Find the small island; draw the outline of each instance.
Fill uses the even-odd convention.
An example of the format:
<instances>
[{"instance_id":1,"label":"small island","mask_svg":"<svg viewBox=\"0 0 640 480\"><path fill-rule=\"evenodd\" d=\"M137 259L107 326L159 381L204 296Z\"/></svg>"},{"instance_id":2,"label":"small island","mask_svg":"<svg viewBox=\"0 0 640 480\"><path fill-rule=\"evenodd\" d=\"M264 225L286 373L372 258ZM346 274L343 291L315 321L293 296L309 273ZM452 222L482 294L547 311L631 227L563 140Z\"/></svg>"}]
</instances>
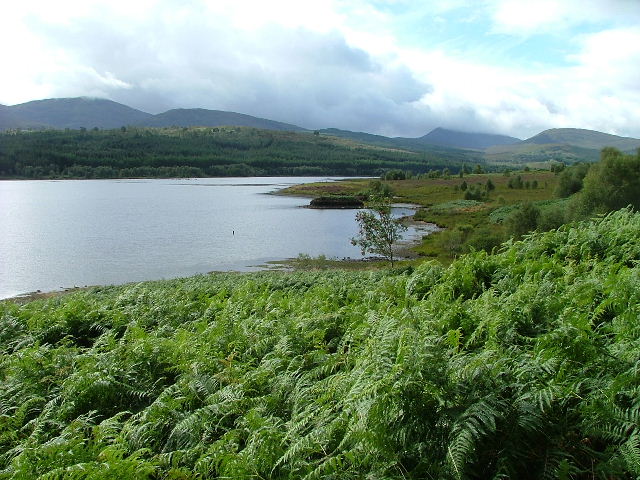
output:
<instances>
[{"instance_id":1,"label":"small island","mask_svg":"<svg viewBox=\"0 0 640 480\"><path fill-rule=\"evenodd\" d=\"M311 199L309 206L309 208L338 209L354 209L363 208L366 197L359 195L325 195Z\"/></svg>"}]
</instances>

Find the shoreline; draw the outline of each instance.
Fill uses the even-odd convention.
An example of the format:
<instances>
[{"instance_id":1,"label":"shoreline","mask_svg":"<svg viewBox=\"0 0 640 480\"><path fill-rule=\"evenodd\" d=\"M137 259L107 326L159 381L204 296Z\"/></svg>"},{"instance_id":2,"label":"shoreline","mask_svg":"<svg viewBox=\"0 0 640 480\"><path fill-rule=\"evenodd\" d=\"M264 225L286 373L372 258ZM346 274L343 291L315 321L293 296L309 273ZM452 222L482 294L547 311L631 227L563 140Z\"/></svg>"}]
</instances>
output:
<instances>
[{"instance_id":1,"label":"shoreline","mask_svg":"<svg viewBox=\"0 0 640 480\"><path fill-rule=\"evenodd\" d=\"M47 291L35 290L0 299L0 302L11 302L19 305L39 300L45 300L95 288L105 288L115 286L122 286L132 283L140 283L185 278L200 275L207 275L219 273L252 273L264 271L279 271L283 272L305 270L303 266L296 267L297 256L280 259L270 260L258 265L252 265L258 270L248 271L235 270L223 271L215 270L204 273L196 273L192 275L169 278L151 279L138 282L127 282L120 284L103 284L80 287L76 286ZM412 248L421 243L423 237L443 229L435 224L418 220L414 221L411 217L403 217L403 220L416 228L415 234L400 241L396 246L397 262L412 261L420 257ZM316 258L308 257L312 261L322 258L324 263L323 269L353 269L348 267L358 266L373 268L383 263L383 268L388 268L388 261L380 257L370 256L359 258L346 257L342 258L320 256Z\"/></svg>"},{"instance_id":2,"label":"shoreline","mask_svg":"<svg viewBox=\"0 0 640 480\"><path fill-rule=\"evenodd\" d=\"M85 291L94 288L106 287L107 286L94 285L96 286L72 287L66 287L62 289L47 291L35 290L37 291L28 292L5 298L0 299L0 302L10 302L19 304L23 304L38 300L44 300L73 293L80 291Z\"/></svg>"},{"instance_id":3,"label":"shoreline","mask_svg":"<svg viewBox=\"0 0 640 480\"><path fill-rule=\"evenodd\" d=\"M414 249L421 244L425 236L443 230L438 225L418 220L413 220L413 215L407 215L401 218L404 223L412 228L413 232L398 243L395 248L399 261L412 261L420 256ZM125 285L132 282L126 281L122 283L63 287L50 290L38 290L28 291L0 299L0 303L5 301L22 304L38 300L44 300L76 292L97 288ZM321 254L318 258L328 260L332 269L375 268L379 264L388 263L383 259L371 256L361 258L339 257L329 258ZM295 258L290 257L278 259L265 260L259 265L250 265L254 271L269 271L274 270L274 265L280 265L291 270L299 270L303 268L295 264ZM290 186L285 186L271 191L266 194L281 196L295 196L301 198L307 198L313 195L305 195L298 192L292 195L284 192ZM343 177L339 178L328 178L322 182L326 185L334 185L340 180L364 179L362 177ZM75 180L103 180L111 181L146 180L161 179L145 177L141 178L95 179L72 179ZM351 207L315 207L308 205L301 205L300 208L324 209L358 209ZM16 181L37 181L58 182L71 179L14 179ZM416 209L420 206L416 204L399 203L392 206L402 208ZM177 276L172 278L185 278L197 275L215 273L211 272L201 273L195 272L185 276ZM205 177L215 179L227 179L234 178L241 179L253 177ZM168 279L165 277L156 279L150 278L142 281L154 281ZM181 180L195 180L203 177L185 177ZM235 269L228 272L243 272L243 269ZM290 178L288 177L258 177L262 178ZM295 185L309 185L303 183ZM313 176L308 179L318 178Z\"/></svg>"}]
</instances>

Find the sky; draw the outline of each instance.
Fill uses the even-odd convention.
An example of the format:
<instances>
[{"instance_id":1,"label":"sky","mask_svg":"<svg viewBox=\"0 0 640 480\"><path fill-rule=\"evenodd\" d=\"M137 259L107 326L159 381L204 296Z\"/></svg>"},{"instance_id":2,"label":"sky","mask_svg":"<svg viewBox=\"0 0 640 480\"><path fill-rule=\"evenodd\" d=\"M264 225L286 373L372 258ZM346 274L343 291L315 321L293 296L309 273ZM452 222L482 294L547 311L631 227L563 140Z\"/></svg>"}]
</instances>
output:
<instances>
[{"instance_id":1,"label":"sky","mask_svg":"<svg viewBox=\"0 0 640 480\"><path fill-rule=\"evenodd\" d=\"M0 17L0 104L11 105L44 98L89 96L110 99L150 113L159 113L172 108L203 108L233 111L290 123L311 129L332 127L391 136L418 137L437 127L474 132L488 132L527 138L549 128L575 127L640 138L640 0L254 0L34 0L4 3Z\"/></svg>"}]
</instances>

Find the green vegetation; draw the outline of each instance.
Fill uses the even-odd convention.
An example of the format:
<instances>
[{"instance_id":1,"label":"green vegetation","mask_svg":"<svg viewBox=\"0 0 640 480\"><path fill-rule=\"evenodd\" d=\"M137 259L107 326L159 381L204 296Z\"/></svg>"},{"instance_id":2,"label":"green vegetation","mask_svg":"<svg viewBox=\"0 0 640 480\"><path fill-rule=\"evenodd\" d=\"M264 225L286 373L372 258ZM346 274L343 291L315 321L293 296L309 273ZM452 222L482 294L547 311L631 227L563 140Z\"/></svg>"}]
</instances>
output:
<instances>
[{"instance_id":1,"label":"green vegetation","mask_svg":"<svg viewBox=\"0 0 640 480\"><path fill-rule=\"evenodd\" d=\"M360 247L362 255L369 253L380 255L390 262L391 267L393 268L395 255L394 250L394 245L402 239L402 233L408 229L401 219L394 218L391 212L391 206L389 198L381 197L373 197L367 205L369 210L356 212L356 220L359 226L359 232L357 237L351 239L351 243L356 246Z\"/></svg>"},{"instance_id":2,"label":"green vegetation","mask_svg":"<svg viewBox=\"0 0 640 480\"><path fill-rule=\"evenodd\" d=\"M613 148L605 148L601 153L601 161L591 165L579 163L561 171L554 194L561 199L507 206L494 211L489 216L495 221L501 221L509 226L508 231L511 235L520 236L532 230L544 231L555 228L570 221L582 219L598 213L607 213L628 206L636 209L640 208L640 151L635 155L627 155ZM505 219L505 212L510 208L509 217Z\"/></svg>"},{"instance_id":3,"label":"green vegetation","mask_svg":"<svg viewBox=\"0 0 640 480\"><path fill-rule=\"evenodd\" d=\"M631 205L636 209L640 208L640 148L635 155L627 155L613 148L606 148L602 150L601 161L589 168L584 177L584 187L576 198L576 203L581 214L604 213Z\"/></svg>"},{"instance_id":4,"label":"green vegetation","mask_svg":"<svg viewBox=\"0 0 640 480\"><path fill-rule=\"evenodd\" d=\"M570 164L578 162L597 162L599 149L587 148L575 145L553 144L536 144L522 143L524 144L494 146L487 149L484 154L484 159L490 164L514 165L515 164L532 164L543 162L555 161Z\"/></svg>"},{"instance_id":5,"label":"green vegetation","mask_svg":"<svg viewBox=\"0 0 640 480\"><path fill-rule=\"evenodd\" d=\"M640 330L637 323L640 315L640 215L623 210L591 223L569 225L507 245L497 256L477 251L445 267L428 261L414 271L222 274L91 290L27 304L0 303L0 479L387 478L391 479L536 478L634 478L640 475Z\"/></svg>"},{"instance_id":6,"label":"green vegetation","mask_svg":"<svg viewBox=\"0 0 640 480\"><path fill-rule=\"evenodd\" d=\"M601 153L601 160L593 164L579 163L568 167L559 163L550 164L551 171L533 171L526 166L521 172L505 171L501 174L466 174L468 167L463 165L458 176L453 178L429 173L417 176L401 175L397 172L383 175L387 182L365 180L323 184L300 185L289 189L285 193L302 195L321 191L324 184L333 193L370 195L384 188L396 201L416 204L422 206L414 216L414 220L434 223L446 229L424 237L422 244L414 249L419 255L436 258L445 263L459 255L474 250L490 251L512 237L518 238L533 230L545 231L557 228L567 222L584 219L594 214L610 212L629 205L640 209L640 151L634 155L623 153L613 148L604 148ZM482 167L478 165L475 170L482 171Z\"/></svg>"},{"instance_id":7,"label":"green vegetation","mask_svg":"<svg viewBox=\"0 0 640 480\"><path fill-rule=\"evenodd\" d=\"M423 238L422 244L412 249L420 255L435 258L447 264L456 256L472 249L481 249L489 251L509 238L512 233L503 218L494 221L491 217L495 211L512 214L522 202L530 202L541 208L549 203L555 207L562 204L554 199L554 191L559 175L549 171L527 171L518 173L463 174L463 178L422 175L403 180L352 180L326 183L316 183L294 186L284 190L284 194L312 196L320 196L323 192L335 195L375 195L382 191L393 196L394 201L422 206L414 216L414 220L434 223L446 229ZM519 178L520 188L509 188L513 178ZM565 222L564 218L559 223L555 222L554 228ZM547 225L553 219L550 213ZM469 171L466 165L463 170Z\"/></svg>"},{"instance_id":8,"label":"green vegetation","mask_svg":"<svg viewBox=\"0 0 640 480\"><path fill-rule=\"evenodd\" d=\"M352 140L304 133L262 130L246 127L128 128L113 130L48 131L0 134L0 178L96 178L240 176L279 175L358 175L379 176L384 170L394 169L419 173L442 168L459 168L465 157L455 153L440 152L436 153L410 151L362 144Z\"/></svg>"}]
</instances>

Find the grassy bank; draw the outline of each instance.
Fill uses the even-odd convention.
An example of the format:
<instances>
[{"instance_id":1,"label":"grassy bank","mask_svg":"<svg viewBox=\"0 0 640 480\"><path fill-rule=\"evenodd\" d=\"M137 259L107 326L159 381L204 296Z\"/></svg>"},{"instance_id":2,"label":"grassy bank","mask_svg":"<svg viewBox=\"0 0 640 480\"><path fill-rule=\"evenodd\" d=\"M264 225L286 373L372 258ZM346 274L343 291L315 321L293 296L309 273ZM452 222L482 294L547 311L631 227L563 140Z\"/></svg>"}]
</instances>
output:
<instances>
[{"instance_id":1,"label":"grassy bank","mask_svg":"<svg viewBox=\"0 0 640 480\"><path fill-rule=\"evenodd\" d=\"M548 171L525 171L506 174L469 174L462 177L409 179L384 181L390 187L396 202L416 204L421 206L414 219L437 224L447 230L426 236L421 244L412 249L422 257L436 258L445 263L450 263L454 257L466 251L471 247L490 250L508 238L503 217L492 215L498 208L508 212L508 207L528 202L545 202L553 199L558 176ZM280 194L313 197L327 195L355 195L370 190L371 179L351 179L337 182L323 182L298 185L282 190ZM494 189L478 200L465 200L466 192L474 188L486 192L487 181L492 183Z\"/></svg>"}]
</instances>

